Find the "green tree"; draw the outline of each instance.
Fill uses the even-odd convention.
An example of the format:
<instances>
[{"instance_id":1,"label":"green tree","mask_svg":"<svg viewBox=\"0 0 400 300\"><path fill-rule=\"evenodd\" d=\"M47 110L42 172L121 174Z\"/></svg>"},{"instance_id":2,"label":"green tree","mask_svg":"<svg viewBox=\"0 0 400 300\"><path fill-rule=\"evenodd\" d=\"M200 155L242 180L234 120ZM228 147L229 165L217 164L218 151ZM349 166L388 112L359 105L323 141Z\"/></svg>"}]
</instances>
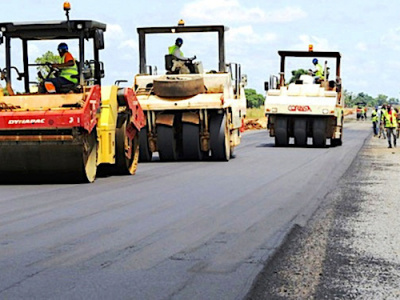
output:
<instances>
[{"instance_id":1,"label":"green tree","mask_svg":"<svg viewBox=\"0 0 400 300\"><path fill-rule=\"evenodd\" d=\"M302 69L297 69L299 70L294 70L290 73L292 73L292 76L289 82L290 83L292 83L299 79L301 75L307 74L310 73L306 70Z\"/></svg>"},{"instance_id":2,"label":"green tree","mask_svg":"<svg viewBox=\"0 0 400 300\"><path fill-rule=\"evenodd\" d=\"M344 98L344 102L346 107L351 107L355 106L355 103L353 94L347 90L344 90L342 96Z\"/></svg>"},{"instance_id":3,"label":"green tree","mask_svg":"<svg viewBox=\"0 0 400 300\"><path fill-rule=\"evenodd\" d=\"M383 105L384 103L388 103L388 96L381 94L380 93L376 99L376 105Z\"/></svg>"},{"instance_id":4,"label":"green tree","mask_svg":"<svg viewBox=\"0 0 400 300\"><path fill-rule=\"evenodd\" d=\"M45 78L51 69L49 67L44 65L46 63L55 63L59 62L59 55L55 54L51 51L48 51L41 56L37 58L36 57L35 63L38 64L44 64L41 66L37 66L37 70L42 73ZM37 77L37 80L40 81L39 77ZM50 76L53 77L55 76Z\"/></svg>"},{"instance_id":5,"label":"green tree","mask_svg":"<svg viewBox=\"0 0 400 300\"><path fill-rule=\"evenodd\" d=\"M256 90L252 89L245 89L245 93L247 101L247 107L250 108L256 108L264 105L265 99L265 98L263 95L259 94L257 94Z\"/></svg>"}]
</instances>

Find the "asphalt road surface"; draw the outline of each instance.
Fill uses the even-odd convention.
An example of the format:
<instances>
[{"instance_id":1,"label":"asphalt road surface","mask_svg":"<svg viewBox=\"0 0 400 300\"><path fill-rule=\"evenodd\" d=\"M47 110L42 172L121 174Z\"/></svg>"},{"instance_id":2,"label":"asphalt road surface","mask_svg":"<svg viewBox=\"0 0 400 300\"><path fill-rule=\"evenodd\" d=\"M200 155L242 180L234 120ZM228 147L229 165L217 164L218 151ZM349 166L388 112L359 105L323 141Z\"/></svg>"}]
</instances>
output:
<instances>
[{"instance_id":1,"label":"asphalt road surface","mask_svg":"<svg viewBox=\"0 0 400 300\"><path fill-rule=\"evenodd\" d=\"M354 122L346 124L343 146L323 149L290 147L276 148L265 130L244 133L241 146L235 149L236 157L229 162L190 162L168 163L153 162L139 165L136 176L98 178L94 184L70 185L0 185L0 299L243 299L256 276L263 269L263 264L279 246L295 224L304 225L325 195L332 190L354 159L370 133L370 124Z\"/></svg>"}]
</instances>

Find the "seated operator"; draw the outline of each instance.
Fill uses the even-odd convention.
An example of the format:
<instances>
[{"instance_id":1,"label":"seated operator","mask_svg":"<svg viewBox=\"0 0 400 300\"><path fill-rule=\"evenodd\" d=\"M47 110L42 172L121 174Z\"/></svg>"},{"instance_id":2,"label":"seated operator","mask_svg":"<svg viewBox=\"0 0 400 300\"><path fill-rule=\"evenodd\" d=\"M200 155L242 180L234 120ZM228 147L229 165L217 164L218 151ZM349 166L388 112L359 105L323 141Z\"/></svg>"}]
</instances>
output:
<instances>
[{"instance_id":1,"label":"seated operator","mask_svg":"<svg viewBox=\"0 0 400 300\"><path fill-rule=\"evenodd\" d=\"M314 81L314 83L322 83L320 82L324 81L324 70L322 66L318 63L318 59L316 58L315 57L312 61L312 62L316 68L314 71L310 70L313 76L315 76Z\"/></svg>"},{"instance_id":2,"label":"seated operator","mask_svg":"<svg viewBox=\"0 0 400 300\"><path fill-rule=\"evenodd\" d=\"M52 67L60 70L58 77L45 79L45 85L47 92L52 93L60 93L61 88L63 85L74 84L74 85L78 84L78 80L77 76L78 74L78 67L74 58L70 52L68 52L68 45L65 43L60 43L57 49L59 53L60 57L60 63L53 63ZM47 83L53 83L54 87L50 84L46 84Z\"/></svg>"},{"instance_id":3,"label":"seated operator","mask_svg":"<svg viewBox=\"0 0 400 300\"><path fill-rule=\"evenodd\" d=\"M189 68L190 72L191 73L195 73L195 69L194 67L193 60L196 59L196 56L189 58L184 57L182 52L180 49L183 43L183 41L181 38L177 38L175 43L174 45L169 47L168 50L169 50L169 54L173 55L179 60L184 61L186 66Z\"/></svg>"}]
</instances>

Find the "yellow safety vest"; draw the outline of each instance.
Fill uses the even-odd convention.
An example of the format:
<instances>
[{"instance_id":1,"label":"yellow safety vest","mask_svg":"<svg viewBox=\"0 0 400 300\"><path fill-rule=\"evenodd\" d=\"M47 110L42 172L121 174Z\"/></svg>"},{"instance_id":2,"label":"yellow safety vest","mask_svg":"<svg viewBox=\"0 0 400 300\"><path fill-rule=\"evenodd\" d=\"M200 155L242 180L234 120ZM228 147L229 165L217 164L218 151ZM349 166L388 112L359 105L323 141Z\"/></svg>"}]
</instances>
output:
<instances>
[{"instance_id":1,"label":"yellow safety vest","mask_svg":"<svg viewBox=\"0 0 400 300\"><path fill-rule=\"evenodd\" d=\"M379 121L383 122L385 118L386 113L387 113L386 109L382 108L381 111L381 120Z\"/></svg>"},{"instance_id":2,"label":"yellow safety vest","mask_svg":"<svg viewBox=\"0 0 400 300\"><path fill-rule=\"evenodd\" d=\"M71 77L74 75L76 75L75 76L79 74L78 72L78 68L75 59L74 61L74 65L70 67L61 68L60 72L61 71L59 76L64 78L76 84L78 83L78 78ZM62 57L60 57L60 63L65 63L65 55Z\"/></svg>"},{"instance_id":3,"label":"yellow safety vest","mask_svg":"<svg viewBox=\"0 0 400 300\"><path fill-rule=\"evenodd\" d=\"M170 55L175 53L176 49L180 49L179 48L177 45L173 45L173 46L168 47L169 53ZM180 55L183 57L184 56L182 51L180 51Z\"/></svg>"},{"instance_id":4,"label":"yellow safety vest","mask_svg":"<svg viewBox=\"0 0 400 300\"><path fill-rule=\"evenodd\" d=\"M392 114L391 114L387 112L385 114L385 127L388 128L397 128L397 115L395 111L393 111Z\"/></svg>"},{"instance_id":5,"label":"yellow safety vest","mask_svg":"<svg viewBox=\"0 0 400 300\"><path fill-rule=\"evenodd\" d=\"M317 63L316 65L317 69L316 74L315 72L315 76L317 76L322 79L324 79L324 71L321 65Z\"/></svg>"},{"instance_id":6,"label":"yellow safety vest","mask_svg":"<svg viewBox=\"0 0 400 300\"><path fill-rule=\"evenodd\" d=\"M377 122L378 121L377 112L374 110L371 115L371 118L372 122Z\"/></svg>"}]
</instances>

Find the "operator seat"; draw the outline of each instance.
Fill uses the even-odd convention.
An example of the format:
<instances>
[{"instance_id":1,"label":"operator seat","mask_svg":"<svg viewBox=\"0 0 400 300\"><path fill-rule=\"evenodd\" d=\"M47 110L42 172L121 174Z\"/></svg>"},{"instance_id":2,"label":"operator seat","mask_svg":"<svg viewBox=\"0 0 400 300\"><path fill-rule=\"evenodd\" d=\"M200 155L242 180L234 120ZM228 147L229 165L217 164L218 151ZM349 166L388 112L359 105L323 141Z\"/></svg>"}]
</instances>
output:
<instances>
[{"instance_id":1,"label":"operator seat","mask_svg":"<svg viewBox=\"0 0 400 300\"><path fill-rule=\"evenodd\" d=\"M70 93L68 92L73 91L75 93L80 92L80 87L79 83L77 84L71 83L67 83L69 84L62 84L59 89L58 93Z\"/></svg>"},{"instance_id":2,"label":"operator seat","mask_svg":"<svg viewBox=\"0 0 400 300\"><path fill-rule=\"evenodd\" d=\"M75 61L78 66L78 73L79 74L70 76L79 80L77 84L71 83L61 85L60 90L57 92L62 93L67 93L71 91L75 93L80 93L81 91L81 87L79 82L81 73L84 75L84 80L87 81L93 80L93 78L94 74L93 74L89 64L87 61L84 64L83 69L82 73L80 67L79 61Z\"/></svg>"},{"instance_id":3,"label":"operator seat","mask_svg":"<svg viewBox=\"0 0 400 300\"><path fill-rule=\"evenodd\" d=\"M173 60L177 58L175 56L171 54L167 54L166 56L165 54L165 68L167 72L167 74L176 74L178 73L177 69L176 71L172 71L173 64Z\"/></svg>"}]
</instances>

